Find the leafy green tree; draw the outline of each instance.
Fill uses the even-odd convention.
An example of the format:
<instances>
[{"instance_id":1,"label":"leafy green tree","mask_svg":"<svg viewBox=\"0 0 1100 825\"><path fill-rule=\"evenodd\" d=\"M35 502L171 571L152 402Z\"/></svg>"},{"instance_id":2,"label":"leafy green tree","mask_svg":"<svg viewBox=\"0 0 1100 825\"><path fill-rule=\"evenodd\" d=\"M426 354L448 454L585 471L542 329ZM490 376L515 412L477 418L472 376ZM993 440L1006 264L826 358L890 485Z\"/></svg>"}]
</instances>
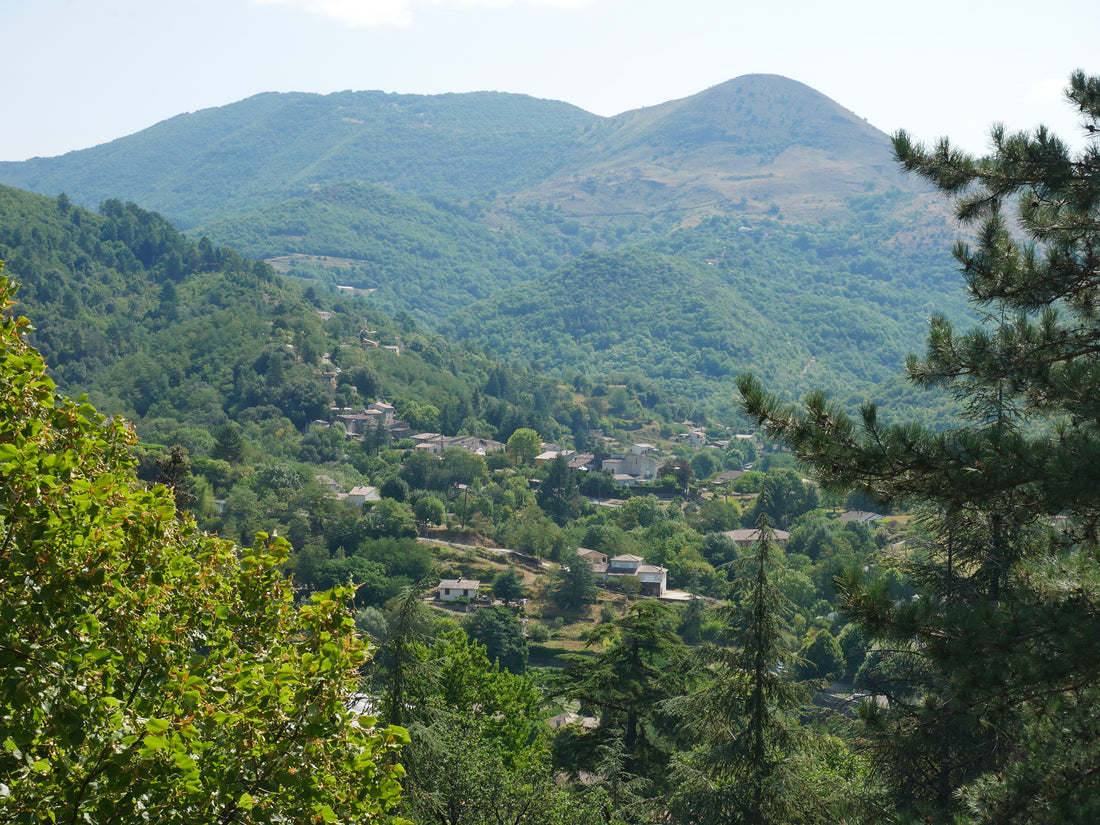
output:
<instances>
[{"instance_id":1,"label":"leafy green tree","mask_svg":"<svg viewBox=\"0 0 1100 825\"><path fill-rule=\"evenodd\" d=\"M354 555L382 564L389 576L404 579L408 582L419 582L429 577L434 561L431 550L416 539L408 537L400 538L384 537L376 539L363 541L354 551Z\"/></svg>"},{"instance_id":2,"label":"leafy green tree","mask_svg":"<svg viewBox=\"0 0 1100 825\"><path fill-rule=\"evenodd\" d=\"M229 534L240 538L242 544L251 536L271 526L255 490L243 483L239 483L234 486L227 495L222 515L228 525L232 525L237 529Z\"/></svg>"},{"instance_id":3,"label":"leafy green tree","mask_svg":"<svg viewBox=\"0 0 1100 825\"><path fill-rule=\"evenodd\" d=\"M945 822L956 817L960 805L973 822L1085 822L1100 810L1100 726L1095 715L1100 662L1084 653L1095 632L1100 575L1094 550L1100 526L1100 423L1095 355L1100 336L1095 307L1100 288L1096 251L1100 243L1100 154L1095 143L1076 153L1045 129L1011 134L998 126L992 130L993 154L977 160L953 148L945 138L930 150L900 132L893 143L901 164L955 198L957 217L977 227L974 246L959 242L955 249L980 326L959 335L945 318L933 317L926 356L906 364L916 386L945 389L962 407L963 425L936 432L914 425L885 425L869 404L855 423L816 393L802 410L789 409L767 397L752 378L740 381L746 408L773 436L787 441L827 486L839 492L853 488L876 501L920 504L929 536L915 578L922 598L895 606L885 585L847 576L841 587L849 613L892 654L896 702L871 714L884 774L901 809ZM1100 128L1100 79L1076 72L1066 93L1082 115L1092 141ZM1056 535L1048 525L1056 515L1066 522Z\"/></svg>"},{"instance_id":4,"label":"leafy green tree","mask_svg":"<svg viewBox=\"0 0 1100 825\"><path fill-rule=\"evenodd\" d=\"M513 612L505 606L497 605L478 609L465 620L463 626L470 638L485 647L489 661L495 663L502 669L517 674L522 674L526 667L528 653L526 641L521 624Z\"/></svg>"},{"instance_id":5,"label":"leafy green tree","mask_svg":"<svg viewBox=\"0 0 1100 825\"><path fill-rule=\"evenodd\" d=\"M492 585L492 590L494 597L506 602L516 601L523 597L526 590L522 578L514 566L510 566L498 574Z\"/></svg>"},{"instance_id":6,"label":"leafy green tree","mask_svg":"<svg viewBox=\"0 0 1100 825\"><path fill-rule=\"evenodd\" d=\"M464 484L471 485L482 481L488 478L488 471L485 457L472 453L467 450L452 447L444 450L441 459L441 473L444 485Z\"/></svg>"},{"instance_id":7,"label":"leafy green tree","mask_svg":"<svg viewBox=\"0 0 1100 825\"><path fill-rule=\"evenodd\" d=\"M540 557L560 561L568 552L568 540L564 531L547 518L535 504L531 503L499 526L496 532L496 538L499 544Z\"/></svg>"},{"instance_id":8,"label":"leafy green tree","mask_svg":"<svg viewBox=\"0 0 1100 825\"><path fill-rule=\"evenodd\" d=\"M689 460L681 458L675 458L661 466L658 471L659 477L669 477L673 478L675 483L678 487L686 492L694 476L694 470L692 464Z\"/></svg>"},{"instance_id":9,"label":"leafy green tree","mask_svg":"<svg viewBox=\"0 0 1100 825\"><path fill-rule=\"evenodd\" d=\"M553 573L549 587L549 595L555 604L566 610L577 610L591 602L595 597L597 589L591 564L584 558L578 556L570 559L568 564L563 564Z\"/></svg>"},{"instance_id":10,"label":"leafy green tree","mask_svg":"<svg viewBox=\"0 0 1100 825\"><path fill-rule=\"evenodd\" d=\"M341 427L331 426L311 425L301 440L299 447L299 457L301 461L315 464L334 463L343 459L349 451L349 443L345 433Z\"/></svg>"},{"instance_id":11,"label":"leafy green tree","mask_svg":"<svg viewBox=\"0 0 1100 825\"><path fill-rule=\"evenodd\" d=\"M616 523L624 530L630 530L636 527L648 528L666 519L666 513L660 501L656 496L651 494L643 496L632 496L617 510Z\"/></svg>"},{"instance_id":12,"label":"leafy green tree","mask_svg":"<svg viewBox=\"0 0 1100 825\"><path fill-rule=\"evenodd\" d=\"M306 367L299 364L292 368L288 368L288 373L275 394L275 403L294 424L297 428L302 428L309 422L323 417L332 401L332 390Z\"/></svg>"},{"instance_id":13,"label":"leafy green tree","mask_svg":"<svg viewBox=\"0 0 1100 825\"><path fill-rule=\"evenodd\" d=\"M707 479L721 468L720 460L717 457L716 451L707 449L697 452L690 459L694 477L703 480Z\"/></svg>"},{"instance_id":14,"label":"leafy green tree","mask_svg":"<svg viewBox=\"0 0 1100 825\"><path fill-rule=\"evenodd\" d=\"M542 441L538 432L529 428L521 427L513 432L507 441L507 451L515 464L523 466L532 464L540 452Z\"/></svg>"},{"instance_id":15,"label":"leafy green tree","mask_svg":"<svg viewBox=\"0 0 1100 825\"><path fill-rule=\"evenodd\" d=\"M716 497L704 502L697 511L689 516L689 524L700 533L720 533L735 529L741 525L741 513L740 508L736 501L729 501Z\"/></svg>"},{"instance_id":16,"label":"leafy green tree","mask_svg":"<svg viewBox=\"0 0 1100 825\"><path fill-rule=\"evenodd\" d=\"M844 657L837 639L826 629L821 629L807 637L800 652L801 663L798 674L805 679L831 679L839 677L844 672Z\"/></svg>"},{"instance_id":17,"label":"leafy green tree","mask_svg":"<svg viewBox=\"0 0 1100 825\"><path fill-rule=\"evenodd\" d=\"M860 626L852 622L848 622L836 637L844 659L844 678L852 678L862 663L867 654L869 646L868 636Z\"/></svg>"},{"instance_id":18,"label":"leafy green tree","mask_svg":"<svg viewBox=\"0 0 1100 825\"><path fill-rule=\"evenodd\" d=\"M359 610L355 618L355 628L363 637L371 640L376 644L380 644L389 638L389 624L385 614L377 607L366 607Z\"/></svg>"},{"instance_id":19,"label":"leafy green tree","mask_svg":"<svg viewBox=\"0 0 1100 825\"><path fill-rule=\"evenodd\" d=\"M397 502L405 502L408 496L410 489L410 485L402 478L395 476L390 476L384 480L378 489L380 497L386 499L390 499Z\"/></svg>"},{"instance_id":20,"label":"leafy green tree","mask_svg":"<svg viewBox=\"0 0 1100 825\"><path fill-rule=\"evenodd\" d=\"M433 495L421 495L413 504L413 512L417 519L428 524L437 525L442 524L446 518L446 507L443 501Z\"/></svg>"},{"instance_id":21,"label":"leafy green tree","mask_svg":"<svg viewBox=\"0 0 1100 825\"><path fill-rule=\"evenodd\" d=\"M554 825L577 822L586 825L604 821L593 806L577 803L556 785L546 745L547 729L539 717L542 698L531 681L492 665L484 648L459 631L445 632L425 653L427 665L435 675L429 690L414 697L424 721L411 725L411 742L403 756L409 771L405 782L408 814L418 822L446 825Z\"/></svg>"},{"instance_id":22,"label":"leafy green tree","mask_svg":"<svg viewBox=\"0 0 1100 825\"><path fill-rule=\"evenodd\" d=\"M0 702L0 819L18 824L51 821L140 821L151 813L162 823L362 820L380 815L396 801L401 771L392 760L405 732L358 723L349 703L368 651L352 634L346 591L325 594L297 607L290 584L279 571L287 544L262 537L244 549L196 531L193 521L178 518L174 501L163 487L147 489L135 479L127 449L134 439L126 424L58 398L38 354L20 336L27 322L5 313L0 321L0 462L4 552L0 554ZM0 304L9 309L8 285L0 283Z\"/></svg>"},{"instance_id":23,"label":"leafy green tree","mask_svg":"<svg viewBox=\"0 0 1100 825\"><path fill-rule=\"evenodd\" d=\"M740 553L738 545L728 536L721 533L713 533L706 536L701 544L700 551L704 557L716 568L725 565L739 557Z\"/></svg>"},{"instance_id":24,"label":"leafy green tree","mask_svg":"<svg viewBox=\"0 0 1100 825\"><path fill-rule=\"evenodd\" d=\"M408 488L417 489L436 489L443 486L439 480L438 470L440 462L439 458L425 451L416 451L406 456L403 462L399 477L407 483Z\"/></svg>"},{"instance_id":25,"label":"leafy green tree","mask_svg":"<svg viewBox=\"0 0 1100 825\"><path fill-rule=\"evenodd\" d=\"M407 504L390 499L385 498L374 503L365 518L368 524L371 535L376 538L383 537L403 538L417 536L417 529L413 512Z\"/></svg>"},{"instance_id":26,"label":"leafy green tree","mask_svg":"<svg viewBox=\"0 0 1100 825\"><path fill-rule=\"evenodd\" d=\"M358 394L365 399L374 399L378 394L381 387L381 379L377 372L371 367L364 365L357 365L341 372L337 380L340 385L348 384L353 386Z\"/></svg>"}]
</instances>

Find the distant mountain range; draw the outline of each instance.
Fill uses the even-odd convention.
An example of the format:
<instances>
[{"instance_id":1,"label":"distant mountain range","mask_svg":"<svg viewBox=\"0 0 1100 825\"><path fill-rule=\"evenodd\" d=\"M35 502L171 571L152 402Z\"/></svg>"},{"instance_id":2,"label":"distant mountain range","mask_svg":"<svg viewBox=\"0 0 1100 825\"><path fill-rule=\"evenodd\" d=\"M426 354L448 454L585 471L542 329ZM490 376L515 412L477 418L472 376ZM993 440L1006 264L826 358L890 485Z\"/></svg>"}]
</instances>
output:
<instances>
[{"instance_id":1,"label":"distant mountain range","mask_svg":"<svg viewBox=\"0 0 1100 825\"><path fill-rule=\"evenodd\" d=\"M474 93L425 96L356 91L330 94L266 93L229 105L178 116L133 135L58 157L0 163L0 182L50 195L65 191L73 201L92 208L106 198L130 200L160 212L184 229L340 183L365 182L408 194L458 199L552 201L572 215L610 218L622 213L717 213L738 205L777 204L786 214L823 214L842 207L847 197L880 188L911 188L897 176L886 136L849 111L801 83L773 75L747 75L679 100L603 119L568 104L503 93Z\"/></svg>"},{"instance_id":2,"label":"distant mountain range","mask_svg":"<svg viewBox=\"0 0 1100 825\"><path fill-rule=\"evenodd\" d=\"M234 104L176 117L129 137L58 157L0 164L0 182L89 205L114 197L159 211L179 226L325 287L368 290L379 307L403 313L519 361L536 359L545 370L632 371L651 375L715 410L730 406L729 376L755 370L792 395L822 385L857 400L900 372L904 354L921 348L928 315L937 310L958 318L964 302L948 251L954 234L945 203L897 171L886 136L835 102L800 83L773 75L748 75L682 99L604 119L567 104L496 92L426 96L357 92L259 95Z\"/></svg>"}]
</instances>

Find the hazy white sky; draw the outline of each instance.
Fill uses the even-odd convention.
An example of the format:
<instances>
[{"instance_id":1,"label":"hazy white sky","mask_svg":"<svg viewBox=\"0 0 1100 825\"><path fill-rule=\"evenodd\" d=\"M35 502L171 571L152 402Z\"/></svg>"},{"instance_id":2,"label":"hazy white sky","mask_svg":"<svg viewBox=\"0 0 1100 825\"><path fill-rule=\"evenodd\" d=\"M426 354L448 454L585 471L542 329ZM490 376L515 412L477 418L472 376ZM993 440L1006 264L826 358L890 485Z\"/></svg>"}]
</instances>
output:
<instances>
[{"instance_id":1,"label":"hazy white sky","mask_svg":"<svg viewBox=\"0 0 1100 825\"><path fill-rule=\"evenodd\" d=\"M1073 68L1100 74L1099 0L1048 0L1041 4L1019 0L927 0L919 4L872 0L805 1L667 0L0 0L0 161L52 155L113 140L180 113L225 104L264 91L337 91L351 88L429 94L483 90L518 92L571 103L604 116L687 96L744 73L776 73L804 82L889 133L903 127L925 140L948 134L969 150L983 152L990 123L998 120L1017 130L1044 122L1076 142L1081 131L1060 93Z\"/></svg>"}]
</instances>

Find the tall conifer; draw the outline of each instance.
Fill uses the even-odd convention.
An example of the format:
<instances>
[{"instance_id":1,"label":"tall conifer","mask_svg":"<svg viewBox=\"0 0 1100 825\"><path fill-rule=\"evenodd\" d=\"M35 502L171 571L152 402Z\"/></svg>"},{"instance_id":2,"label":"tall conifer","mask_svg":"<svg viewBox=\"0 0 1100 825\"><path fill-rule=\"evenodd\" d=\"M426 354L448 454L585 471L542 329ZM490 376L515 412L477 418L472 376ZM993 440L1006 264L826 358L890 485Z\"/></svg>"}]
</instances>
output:
<instances>
[{"instance_id":1,"label":"tall conifer","mask_svg":"<svg viewBox=\"0 0 1100 825\"><path fill-rule=\"evenodd\" d=\"M973 307L983 320L975 330L958 334L943 317L933 317L926 356L909 360L907 371L917 385L946 388L961 401L962 425L941 432L881 422L874 406L866 405L857 424L816 393L801 411L780 405L750 376L739 381L745 407L772 435L786 440L828 489L858 489L880 500L917 504L934 537L913 570L922 598L899 606L891 603L884 589L849 576L841 585L849 613L897 655L892 661L906 671L887 709L867 713L881 750L879 765L902 808L937 821L952 819L961 805L980 822L1095 821L1100 812L1100 718L1094 709L1100 696L1100 658L1091 653L1091 641L1100 631L1100 244L1100 151L1094 141L1075 152L1044 128L1010 135L999 125L992 130L993 153L977 159L958 151L945 139L928 149L901 132L894 139L895 152L904 169L922 176L954 200L959 220L975 227L975 242L955 247ZM1076 72L1066 92L1092 138L1100 126L1100 79Z\"/></svg>"},{"instance_id":2,"label":"tall conifer","mask_svg":"<svg viewBox=\"0 0 1100 825\"><path fill-rule=\"evenodd\" d=\"M700 650L701 672L707 680L705 686L669 704L681 715L696 747L680 757L674 773L676 792L672 801L673 818L678 822L759 825L798 820L797 810L801 804L817 805L808 798L794 759L801 745L797 721L798 710L807 698L805 688L788 678L797 659L795 638L789 623L795 609L775 584L776 569L780 562L774 532L766 514L759 518L760 538L751 553L737 561L740 568L733 599L718 611L726 629L720 645L709 645Z\"/></svg>"}]
</instances>

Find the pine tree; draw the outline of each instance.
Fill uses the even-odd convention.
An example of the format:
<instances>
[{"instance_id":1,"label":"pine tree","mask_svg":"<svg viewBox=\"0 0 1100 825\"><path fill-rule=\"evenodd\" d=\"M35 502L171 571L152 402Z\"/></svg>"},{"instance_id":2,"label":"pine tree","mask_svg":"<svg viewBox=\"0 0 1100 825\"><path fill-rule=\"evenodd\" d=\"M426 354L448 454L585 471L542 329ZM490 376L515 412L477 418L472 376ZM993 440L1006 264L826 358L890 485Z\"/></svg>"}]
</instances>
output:
<instances>
[{"instance_id":1,"label":"pine tree","mask_svg":"<svg viewBox=\"0 0 1100 825\"><path fill-rule=\"evenodd\" d=\"M240 463L244 454L244 442L238 425L231 423L227 423L219 429L215 437L216 442L211 454L212 458L226 461L233 465Z\"/></svg>"},{"instance_id":2,"label":"pine tree","mask_svg":"<svg viewBox=\"0 0 1100 825\"><path fill-rule=\"evenodd\" d=\"M539 485L537 493L537 500L540 507L560 526L575 518L579 512L582 500L579 494L576 481L566 459L561 455L557 455L548 465L546 476Z\"/></svg>"},{"instance_id":3,"label":"pine tree","mask_svg":"<svg viewBox=\"0 0 1100 825\"><path fill-rule=\"evenodd\" d=\"M992 130L993 154L978 160L954 149L945 138L929 150L901 132L893 140L902 167L927 179L955 201L958 219L976 227L974 246L959 242L954 248L981 326L959 335L942 316L932 320L927 354L906 364L915 384L949 390L960 400L963 425L937 433L914 425L884 425L869 404L857 424L816 393L801 411L779 405L751 377L740 380L745 409L795 450L828 490L856 489L880 501L918 504L933 537L912 570L922 598L899 607L892 605L883 588L852 577L840 584L850 613L885 646L898 652L892 667L906 671L889 709L867 714L881 750L880 766L902 808L945 822L961 802L979 822L1094 821L1100 813L1100 721L1094 709L1100 694L1100 660L1088 651L1100 629L1100 567L1095 556L1100 529L1100 173L1100 152L1094 142L1076 153L1043 128L1010 135L999 125ZM1076 72L1066 92L1092 137L1100 124L1100 79ZM1054 516L1064 520L1064 529L1052 530Z\"/></svg>"},{"instance_id":4,"label":"pine tree","mask_svg":"<svg viewBox=\"0 0 1100 825\"><path fill-rule=\"evenodd\" d=\"M181 514L197 501L197 497L190 491L191 481L190 465L185 451L182 446L176 444L171 447L169 456L155 461L159 471L157 482L168 488L173 494L177 512Z\"/></svg>"}]
</instances>

